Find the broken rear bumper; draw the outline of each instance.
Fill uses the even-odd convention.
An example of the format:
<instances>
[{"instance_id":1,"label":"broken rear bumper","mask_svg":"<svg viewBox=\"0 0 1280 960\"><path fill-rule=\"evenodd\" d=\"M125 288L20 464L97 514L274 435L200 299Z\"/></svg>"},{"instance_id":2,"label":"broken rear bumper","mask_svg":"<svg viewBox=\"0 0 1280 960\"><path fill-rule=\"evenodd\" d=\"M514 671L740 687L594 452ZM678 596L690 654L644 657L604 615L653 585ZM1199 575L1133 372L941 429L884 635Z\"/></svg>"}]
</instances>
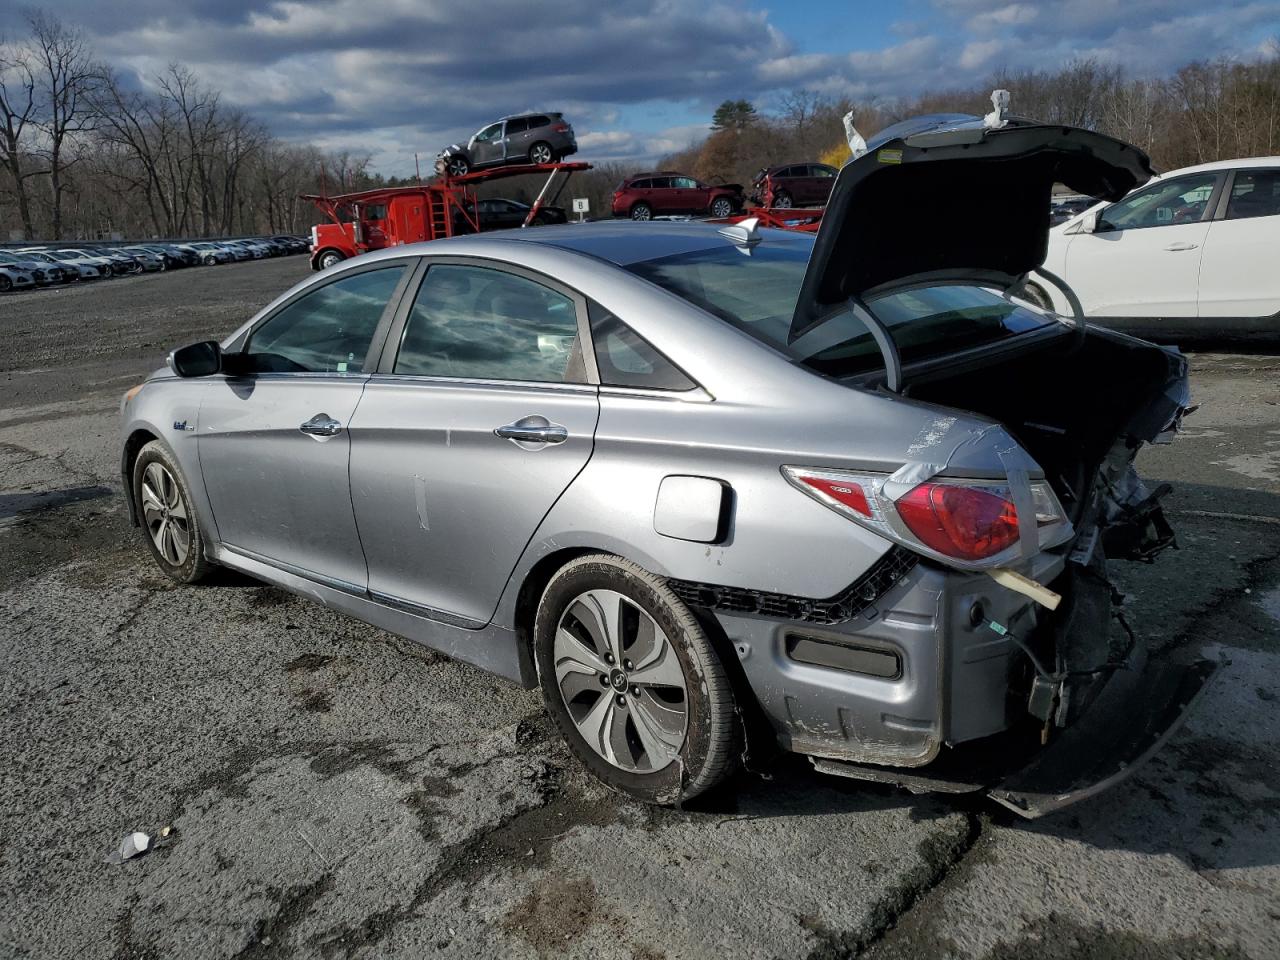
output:
<instances>
[{"instance_id":1,"label":"broken rear bumper","mask_svg":"<svg viewBox=\"0 0 1280 960\"><path fill-rule=\"evenodd\" d=\"M815 768L825 773L898 785L914 792L984 793L1019 815L1033 820L1095 795L1119 783L1152 757L1181 726L1222 664L1204 660L1183 664L1160 660L1151 660L1116 672L1084 714L1043 748L1018 750L1005 738L990 738L989 742L967 745L925 767L910 771L813 758Z\"/></svg>"},{"instance_id":2,"label":"broken rear bumper","mask_svg":"<svg viewBox=\"0 0 1280 960\"><path fill-rule=\"evenodd\" d=\"M1083 716L1064 731L1020 769L988 789L990 797L1022 816L1034 819L1095 795L1125 779L1150 758L1179 729L1221 665L1204 659L1188 664L1149 660L1144 669L1118 670Z\"/></svg>"}]
</instances>

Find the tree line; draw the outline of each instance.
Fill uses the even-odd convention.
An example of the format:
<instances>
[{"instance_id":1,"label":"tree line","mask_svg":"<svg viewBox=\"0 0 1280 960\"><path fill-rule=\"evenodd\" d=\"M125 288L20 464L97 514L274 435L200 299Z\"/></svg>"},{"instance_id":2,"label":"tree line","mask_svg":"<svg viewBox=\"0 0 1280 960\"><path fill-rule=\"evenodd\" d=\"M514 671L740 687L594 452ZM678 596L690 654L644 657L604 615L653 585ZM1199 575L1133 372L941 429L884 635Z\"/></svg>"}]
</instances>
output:
<instances>
[{"instance_id":1,"label":"tree line","mask_svg":"<svg viewBox=\"0 0 1280 960\"><path fill-rule=\"evenodd\" d=\"M803 90L782 95L774 112L762 116L748 100L727 100L716 110L708 137L662 159L662 167L682 170L704 180L748 183L764 166L819 160L838 166L850 158L841 119L851 111L858 129L866 138L896 121L920 114L953 112L980 115L991 112L991 90L1002 88L1011 91L1011 113L1043 121L1093 129L1138 145L1149 153L1158 172L1221 159L1280 154L1280 42L1272 42L1269 51L1250 60L1221 59L1193 62L1164 78L1130 77L1122 68L1090 58L1074 60L1055 70L999 70L978 86L936 91L909 98L883 98L861 101L835 98Z\"/></svg>"},{"instance_id":2,"label":"tree line","mask_svg":"<svg viewBox=\"0 0 1280 960\"><path fill-rule=\"evenodd\" d=\"M185 66L176 63L140 84L99 61L84 33L38 9L26 14L25 36L0 41L0 238L182 237L306 232L318 214L299 194L348 191L416 182L416 171L398 179L370 172L370 157L280 139L249 113L230 104ZM987 113L993 87L1011 90L1013 114L1095 129L1137 144L1150 153L1157 168L1166 170L1210 160L1280 154L1280 42L1251 60L1193 61L1166 78L1137 77L1095 59L1076 60L1052 70L999 70L982 84L910 97L854 101L801 90L780 95L767 113L745 99L727 100L716 109L707 136L657 163L707 181L749 183L762 167L817 159L838 166L849 157L841 120L850 110L865 137L906 116L937 112ZM594 217L608 216L612 190L635 168L612 162L575 175L560 201L586 196ZM519 178L485 185L478 193L532 201L543 178Z\"/></svg>"},{"instance_id":3,"label":"tree line","mask_svg":"<svg viewBox=\"0 0 1280 960\"><path fill-rule=\"evenodd\" d=\"M363 189L389 181L369 173L370 157L281 140L250 114L227 103L188 68L174 63L142 87L98 59L84 33L38 9L26 14L26 36L0 41L0 240L13 238L188 237L304 232L316 220L315 209L298 194Z\"/></svg>"}]
</instances>

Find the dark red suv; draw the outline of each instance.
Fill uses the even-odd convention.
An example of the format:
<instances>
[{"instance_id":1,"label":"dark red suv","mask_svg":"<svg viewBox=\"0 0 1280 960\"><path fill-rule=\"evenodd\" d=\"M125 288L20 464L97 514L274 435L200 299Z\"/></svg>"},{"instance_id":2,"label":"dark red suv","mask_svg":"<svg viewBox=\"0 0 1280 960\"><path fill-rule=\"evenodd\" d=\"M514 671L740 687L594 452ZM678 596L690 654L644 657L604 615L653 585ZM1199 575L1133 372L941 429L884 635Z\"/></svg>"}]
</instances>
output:
<instances>
[{"instance_id":1,"label":"dark red suv","mask_svg":"<svg viewBox=\"0 0 1280 960\"><path fill-rule=\"evenodd\" d=\"M762 206L782 208L825 206L838 172L834 167L816 163L805 163L771 167L761 171L753 182L752 201Z\"/></svg>"},{"instance_id":2,"label":"dark red suv","mask_svg":"<svg viewBox=\"0 0 1280 960\"><path fill-rule=\"evenodd\" d=\"M728 217L743 207L743 187L737 184L708 185L675 171L661 171L635 175L623 181L613 194L612 210L615 217L629 217L634 220L649 220L656 216L675 214L691 214Z\"/></svg>"}]
</instances>

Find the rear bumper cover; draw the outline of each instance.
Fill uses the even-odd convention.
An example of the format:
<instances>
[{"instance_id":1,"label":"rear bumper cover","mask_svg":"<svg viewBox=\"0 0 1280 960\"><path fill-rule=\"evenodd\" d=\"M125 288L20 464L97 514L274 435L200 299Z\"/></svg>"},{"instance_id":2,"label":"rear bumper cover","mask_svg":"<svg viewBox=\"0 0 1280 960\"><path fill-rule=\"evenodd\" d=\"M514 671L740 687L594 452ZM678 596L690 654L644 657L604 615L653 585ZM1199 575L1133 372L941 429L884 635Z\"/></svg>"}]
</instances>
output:
<instances>
[{"instance_id":1,"label":"rear bumper cover","mask_svg":"<svg viewBox=\"0 0 1280 960\"><path fill-rule=\"evenodd\" d=\"M813 765L822 773L891 784L916 792L983 793L1020 816L1033 820L1094 796L1125 780L1161 749L1187 718L1223 664L1201 659L1187 664L1155 659L1138 667L1116 672L1084 716L1057 735L1047 747L1011 752L1006 741L964 748L964 756L944 758L927 767L909 771L813 758Z\"/></svg>"}]
</instances>

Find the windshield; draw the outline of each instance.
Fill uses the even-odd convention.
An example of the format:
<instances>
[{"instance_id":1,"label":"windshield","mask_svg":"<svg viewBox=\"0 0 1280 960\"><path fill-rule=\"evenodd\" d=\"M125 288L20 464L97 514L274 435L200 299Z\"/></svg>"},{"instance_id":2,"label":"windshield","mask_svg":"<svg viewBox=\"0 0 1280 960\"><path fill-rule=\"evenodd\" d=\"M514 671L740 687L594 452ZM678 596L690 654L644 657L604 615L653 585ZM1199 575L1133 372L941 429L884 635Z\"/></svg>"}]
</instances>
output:
<instances>
[{"instance_id":1,"label":"windshield","mask_svg":"<svg viewBox=\"0 0 1280 960\"><path fill-rule=\"evenodd\" d=\"M840 377L881 368L884 362L869 328L847 308L837 310L822 323L789 345L787 339L811 249L809 244L765 242L748 252L736 246L723 246L632 264L628 269L691 302L819 373ZM887 326L904 363L991 343L1057 322L1052 316L1014 303L992 290L973 286L936 286L886 295L869 302L869 309Z\"/></svg>"}]
</instances>

